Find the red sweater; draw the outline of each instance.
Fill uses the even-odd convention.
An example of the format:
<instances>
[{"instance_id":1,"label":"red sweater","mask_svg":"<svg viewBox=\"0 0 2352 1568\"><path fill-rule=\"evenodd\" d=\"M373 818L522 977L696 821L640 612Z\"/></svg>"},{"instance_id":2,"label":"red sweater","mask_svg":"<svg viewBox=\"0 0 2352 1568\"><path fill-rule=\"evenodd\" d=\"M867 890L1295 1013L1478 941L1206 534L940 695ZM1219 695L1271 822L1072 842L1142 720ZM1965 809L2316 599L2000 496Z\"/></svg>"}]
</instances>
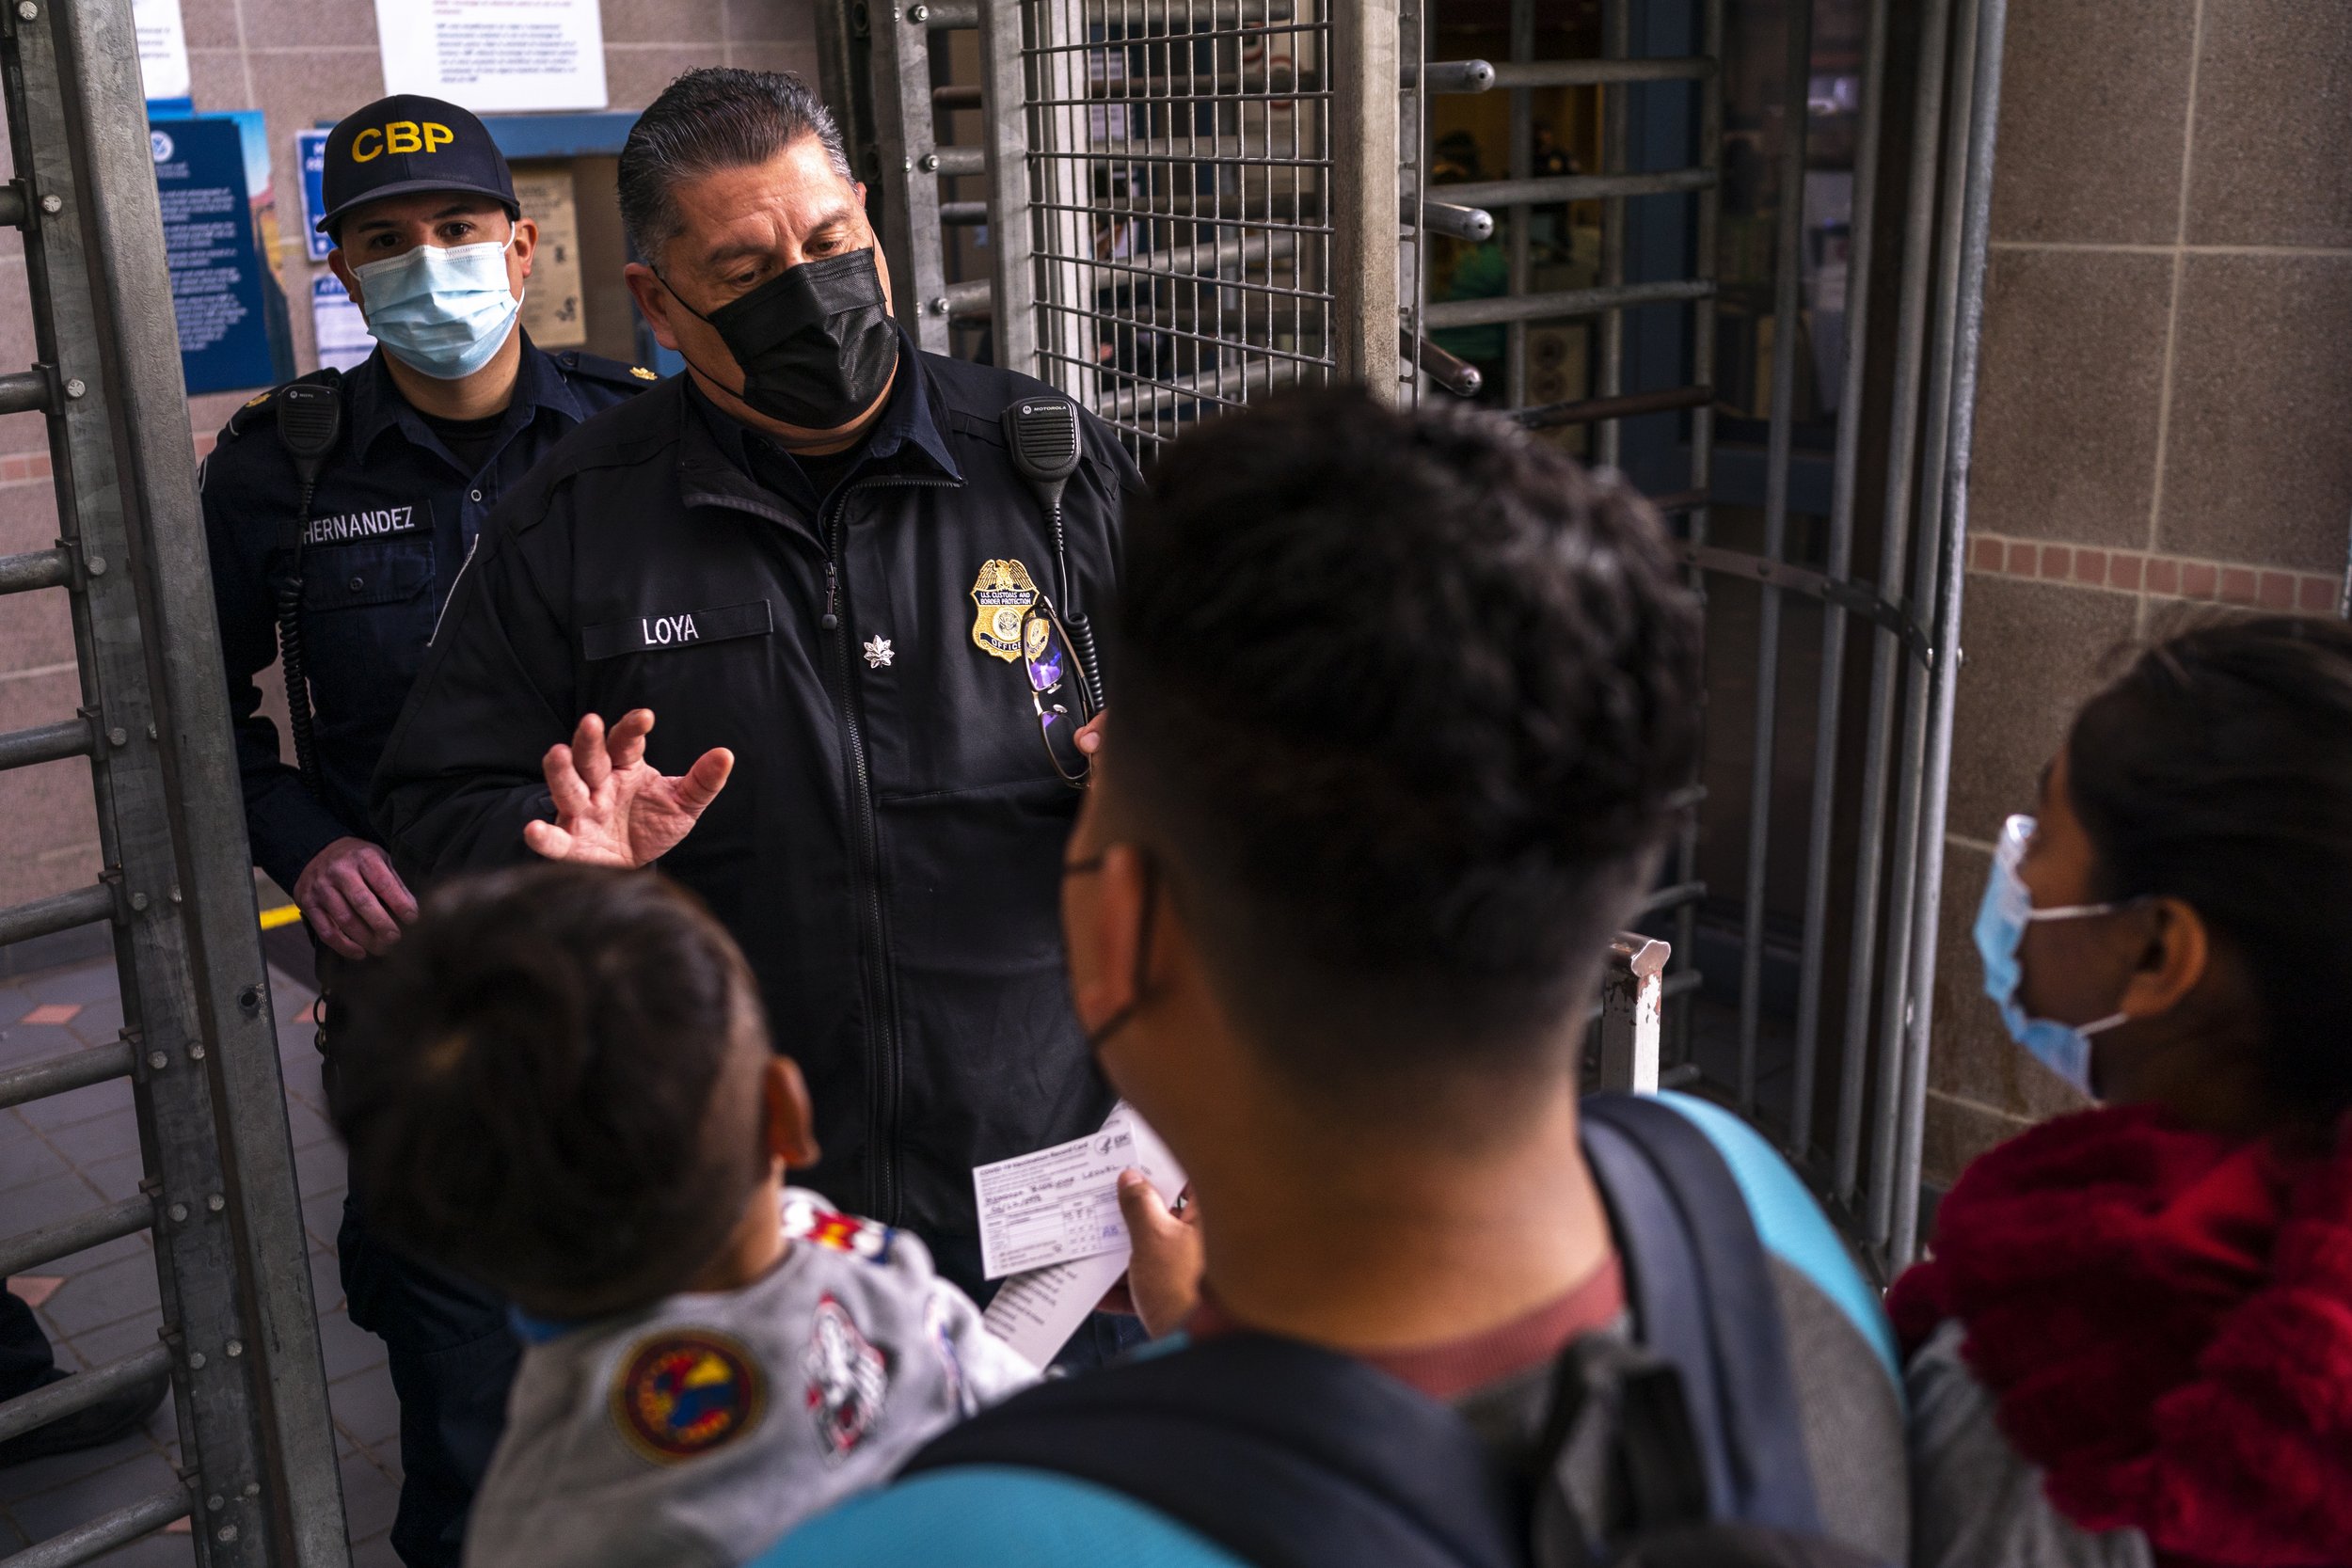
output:
<instances>
[{"instance_id":1,"label":"red sweater","mask_svg":"<svg viewBox=\"0 0 2352 1568\"><path fill-rule=\"evenodd\" d=\"M1914 1346L1947 1318L1965 1326L1964 1358L1997 1402L1999 1425L2018 1451L2044 1470L2046 1494L2060 1513L2086 1530L2141 1529L2162 1562L2228 1568L2298 1568L2352 1563L2352 1117L2340 1128L2329 1153L2292 1155L2269 1142L2240 1143L2178 1128L2145 1107L2102 1109L2049 1121L1971 1164L1941 1207L1933 1259L1905 1273L1887 1300L1899 1335Z\"/></svg>"}]
</instances>

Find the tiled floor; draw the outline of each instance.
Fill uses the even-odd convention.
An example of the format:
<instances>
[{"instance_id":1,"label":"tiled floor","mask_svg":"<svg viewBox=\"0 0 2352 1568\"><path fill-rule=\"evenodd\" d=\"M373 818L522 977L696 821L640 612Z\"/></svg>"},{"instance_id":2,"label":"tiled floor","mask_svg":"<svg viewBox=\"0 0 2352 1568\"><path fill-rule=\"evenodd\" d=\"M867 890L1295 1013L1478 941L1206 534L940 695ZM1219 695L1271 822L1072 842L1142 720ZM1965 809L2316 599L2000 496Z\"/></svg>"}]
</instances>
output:
<instances>
[{"instance_id":1,"label":"tiled floor","mask_svg":"<svg viewBox=\"0 0 2352 1568\"><path fill-rule=\"evenodd\" d=\"M311 1024L298 1020L313 999L302 985L273 969L272 989L332 1408L355 1568L389 1568L396 1562L387 1539L398 1489L397 1409L379 1341L352 1325L345 1312L333 1249L344 1181L342 1153L326 1123ZM131 1195L140 1180L141 1166L128 1083L117 1081L0 1112L0 1233L13 1233ZM119 1240L49 1264L13 1284L36 1307L62 1366L86 1369L117 1359L151 1341L160 1323L150 1242L142 1235ZM0 1557L172 1482L178 1446L173 1408L167 1401L140 1433L108 1447L0 1469ZM0 980L0 1069L115 1039L122 1022L112 959ZM194 1561L184 1530L155 1534L97 1560L121 1568L180 1568Z\"/></svg>"}]
</instances>

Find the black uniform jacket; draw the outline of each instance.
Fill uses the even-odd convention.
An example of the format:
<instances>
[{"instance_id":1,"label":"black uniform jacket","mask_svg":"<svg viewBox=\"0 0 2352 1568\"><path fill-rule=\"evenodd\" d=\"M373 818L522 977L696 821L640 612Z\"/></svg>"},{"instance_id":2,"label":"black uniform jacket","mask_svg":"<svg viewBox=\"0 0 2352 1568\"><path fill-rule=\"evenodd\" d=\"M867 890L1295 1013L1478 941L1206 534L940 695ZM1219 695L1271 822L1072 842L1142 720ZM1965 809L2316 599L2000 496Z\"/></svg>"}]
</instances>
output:
<instances>
[{"instance_id":1,"label":"black uniform jacket","mask_svg":"<svg viewBox=\"0 0 2352 1568\"><path fill-rule=\"evenodd\" d=\"M376 821L405 869L436 874L527 859L521 826L552 816L540 758L591 709L611 721L640 705L657 714L647 759L673 776L717 745L737 754L731 783L660 868L700 895L736 936L760 978L777 1049L797 1058L810 1084L825 1161L806 1180L839 1202L925 1235L950 1277L979 1286L972 1165L1092 1132L1110 1106L1068 1002L1057 915L1059 866L1079 795L1057 774L1040 732L1025 668L979 645L976 589L988 562L1014 562L1053 593L1053 546L1044 511L1010 462L998 420L1009 402L1047 391L1029 378L918 352L903 339L897 386L858 462L824 499L764 487L745 470L741 431L678 377L582 426L500 508L456 590L373 784ZM1105 427L1087 415L1082 461L1063 500L1073 598L1099 613L1113 580L1121 493L1140 481ZM838 626L821 626L831 594Z\"/></svg>"},{"instance_id":2,"label":"black uniform jacket","mask_svg":"<svg viewBox=\"0 0 2352 1568\"><path fill-rule=\"evenodd\" d=\"M425 651L435 619L483 522L534 462L592 414L630 398L654 381L651 372L580 353L548 354L525 342L516 385L492 453L478 469L459 462L401 394L377 353L336 384L343 419L339 444L326 458L313 494L301 557L303 634L314 708L314 733L324 800L313 797L285 762L254 677L279 657L271 575L287 567L279 545L299 502L299 481L278 431L276 389L249 402L230 420L204 466L200 493L253 861L289 892L304 866L332 840L370 835L367 784Z\"/></svg>"}]
</instances>

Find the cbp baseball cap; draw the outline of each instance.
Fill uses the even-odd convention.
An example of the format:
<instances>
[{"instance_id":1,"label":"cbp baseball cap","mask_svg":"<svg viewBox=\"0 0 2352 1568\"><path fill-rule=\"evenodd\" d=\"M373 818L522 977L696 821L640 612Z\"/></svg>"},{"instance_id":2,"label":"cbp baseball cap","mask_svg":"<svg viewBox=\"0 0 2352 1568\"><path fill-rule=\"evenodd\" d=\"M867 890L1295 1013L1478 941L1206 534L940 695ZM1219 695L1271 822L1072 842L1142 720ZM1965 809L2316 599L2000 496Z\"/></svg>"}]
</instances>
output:
<instances>
[{"instance_id":1,"label":"cbp baseball cap","mask_svg":"<svg viewBox=\"0 0 2352 1568\"><path fill-rule=\"evenodd\" d=\"M502 203L511 217L520 216L509 166L480 119L459 105L421 95L403 94L381 99L342 119L329 134L324 154L323 195L326 211L315 228L332 235L342 217L354 207L376 199L421 191L460 191L487 196Z\"/></svg>"}]
</instances>

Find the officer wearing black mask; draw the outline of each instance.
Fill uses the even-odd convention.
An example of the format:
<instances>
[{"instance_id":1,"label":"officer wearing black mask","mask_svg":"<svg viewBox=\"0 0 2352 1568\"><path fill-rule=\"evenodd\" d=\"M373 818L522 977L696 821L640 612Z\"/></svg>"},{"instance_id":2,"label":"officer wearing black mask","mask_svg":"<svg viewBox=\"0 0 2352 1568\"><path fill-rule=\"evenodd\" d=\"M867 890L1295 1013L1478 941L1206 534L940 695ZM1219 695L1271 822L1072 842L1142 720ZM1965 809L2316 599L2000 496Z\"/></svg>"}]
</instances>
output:
<instances>
[{"instance_id":1,"label":"officer wearing black mask","mask_svg":"<svg viewBox=\"0 0 2352 1568\"><path fill-rule=\"evenodd\" d=\"M889 278L830 115L794 76L712 68L683 75L638 119L620 158L620 204L638 257L627 277L642 313L687 371L580 430L499 510L454 594L373 784L375 817L404 871L423 877L542 856L660 869L698 893L739 940L757 974L776 1040L806 1071L825 1159L805 1180L841 1206L920 1233L948 1276L983 1297L971 1167L1093 1132L1110 1107L1065 992L1057 919L1062 854L1087 771L1089 660L1083 619L1111 590L1121 493L1140 482L1105 426L1088 413L1061 424L1076 465L1057 497L1017 467L1005 417L1066 402L1030 378L920 352L892 320ZM1079 1359L1115 1349L1119 1329L1105 1322L1077 1342Z\"/></svg>"}]
</instances>

